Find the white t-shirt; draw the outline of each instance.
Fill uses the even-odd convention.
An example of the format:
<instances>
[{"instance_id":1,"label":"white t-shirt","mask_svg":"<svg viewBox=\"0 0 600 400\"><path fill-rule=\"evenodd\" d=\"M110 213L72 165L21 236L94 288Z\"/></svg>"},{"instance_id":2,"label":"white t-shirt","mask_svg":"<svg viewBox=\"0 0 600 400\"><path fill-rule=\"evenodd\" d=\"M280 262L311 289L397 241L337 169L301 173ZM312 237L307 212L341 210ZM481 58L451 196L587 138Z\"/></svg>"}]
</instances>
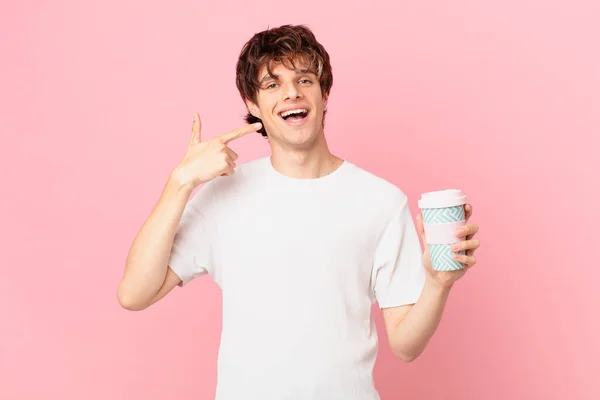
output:
<instances>
[{"instance_id":1,"label":"white t-shirt","mask_svg":"<svg viewBox=\"0 0 600 400\"><path fill-rule=\"evenodd\" d=\"M169 265L182 280L181 287L194 278L208 273L222 290L223 302L222 334L217 365L218 369L216 400L333 400L376 400L380 398L374 386L372 372L377 353L378 338L371 312L375 300L381 308L412 304L417 301L424 285L425 275L418 235L410 214L407 197L399 188L347 161L330 174L316 179L298 179L285 176L275 170L268 156L237 166L234 176L217 178L203 185L187 204L173 244Z\"/></svg>"}]
</instances>

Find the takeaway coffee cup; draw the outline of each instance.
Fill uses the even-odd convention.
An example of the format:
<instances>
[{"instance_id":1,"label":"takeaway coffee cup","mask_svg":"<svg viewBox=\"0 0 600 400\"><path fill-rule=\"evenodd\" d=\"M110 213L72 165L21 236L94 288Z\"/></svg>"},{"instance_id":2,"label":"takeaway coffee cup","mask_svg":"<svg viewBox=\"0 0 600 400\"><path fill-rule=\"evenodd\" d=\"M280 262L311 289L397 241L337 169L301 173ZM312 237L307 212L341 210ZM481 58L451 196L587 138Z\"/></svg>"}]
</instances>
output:
<instances>
[{"instance_id":1,"label":"takeaway coffee cup","mask_svg":"<svg viewBox=\"0 0 600 400\"><path fill-rule=\"evenodd\" d=\"M427 245L430 252L433 270L442 271L449 271L464 268L464 265L458 261L453 259L454 254L460 254L464 255L467 251L463 250L455 253L451 250L451 246L455 243L461 242L464 238L459 238L455 235L455 231L466 224L464 205L468 202L466 197L459 189L449 189L445 190L435 191L421 194L421 198L418 202L418 206L421 210Z\"/></svg>"}]
</instances>

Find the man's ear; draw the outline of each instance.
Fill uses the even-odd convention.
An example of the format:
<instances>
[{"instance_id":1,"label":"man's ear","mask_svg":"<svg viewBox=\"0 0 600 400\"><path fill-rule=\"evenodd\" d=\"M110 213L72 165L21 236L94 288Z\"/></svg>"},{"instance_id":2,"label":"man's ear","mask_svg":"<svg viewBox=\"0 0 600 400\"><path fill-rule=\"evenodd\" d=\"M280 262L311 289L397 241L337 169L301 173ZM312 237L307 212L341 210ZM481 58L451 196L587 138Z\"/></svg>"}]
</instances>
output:
<instances>
[{"instance_id":1,"label":"man's ear","mask_svg":"<svg viewBox=\"0 0 600 400\"><path fill-rule=\"evenodd\" d=\"M250 113L251 114L255 117L261 119L260 112L260 111L257 105L251 101L247 99L246 98L245 102L248 109Z\"/></svg>"}]
</instances>

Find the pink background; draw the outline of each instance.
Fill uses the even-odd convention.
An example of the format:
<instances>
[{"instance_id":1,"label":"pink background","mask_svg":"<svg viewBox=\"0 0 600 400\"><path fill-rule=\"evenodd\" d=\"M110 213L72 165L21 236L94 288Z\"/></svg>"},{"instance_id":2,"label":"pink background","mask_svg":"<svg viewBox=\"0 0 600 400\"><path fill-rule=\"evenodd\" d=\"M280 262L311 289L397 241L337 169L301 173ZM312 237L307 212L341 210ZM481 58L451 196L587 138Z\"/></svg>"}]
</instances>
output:
<instances>
[{"instance_id":1,"label":"pink background","mask_svg":"<svg viewBox=\"0 0 600 400\"><path fill-rule=\"evenodd\" d=\"M464 189L475 209L471 222L481 224L477 266L455 285L440 327L422 356L411 364L395 359L386 345L380 313L376 315L382 344L374 373L382 399L599 399L598 362L599 258L597 224L599 217L600 80L599 29L600 6L597 1L470 1L437 1L301 2L189 1L7 2L0 13L0 80L1 184L0 389L0 399L209 399L214 396L221 317L220 290L209 277L200 278L143 312L130 312L120 308L115 294L131 242L156 202L171 169L182 159L189 139L193 110L200 112L206 139L241 125L244 108L235 86L234 66L242 45L257 31L287 23L306 23L332 56L334 76L326 133L333 152L395 183L409 195L414 217L421 192L449 188ZM256 133L231 144L243 162L268 154L268 144Z\"/></svg>"}]
</instances>

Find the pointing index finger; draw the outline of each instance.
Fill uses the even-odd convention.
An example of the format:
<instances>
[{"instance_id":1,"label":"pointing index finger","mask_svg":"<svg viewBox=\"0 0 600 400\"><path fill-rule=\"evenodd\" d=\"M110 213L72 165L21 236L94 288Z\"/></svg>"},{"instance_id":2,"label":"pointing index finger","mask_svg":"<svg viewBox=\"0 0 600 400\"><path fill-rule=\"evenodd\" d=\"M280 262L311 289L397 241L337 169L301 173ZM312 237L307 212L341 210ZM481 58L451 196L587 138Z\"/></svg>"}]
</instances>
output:
<instances>
[{"instance_id":1,"label":"pointing index finger","mask_svg":"<svg viewBox=\"0 0 600 400\"><path fill-rule=\"evenodd\" d=\"M231 141L239 138L250 133L255 132L262 127L262 123L256 123L254 124L250 124L239 128L227 133L223 134L219 136L225 144Z\"/></svg>"}]
</instances>

